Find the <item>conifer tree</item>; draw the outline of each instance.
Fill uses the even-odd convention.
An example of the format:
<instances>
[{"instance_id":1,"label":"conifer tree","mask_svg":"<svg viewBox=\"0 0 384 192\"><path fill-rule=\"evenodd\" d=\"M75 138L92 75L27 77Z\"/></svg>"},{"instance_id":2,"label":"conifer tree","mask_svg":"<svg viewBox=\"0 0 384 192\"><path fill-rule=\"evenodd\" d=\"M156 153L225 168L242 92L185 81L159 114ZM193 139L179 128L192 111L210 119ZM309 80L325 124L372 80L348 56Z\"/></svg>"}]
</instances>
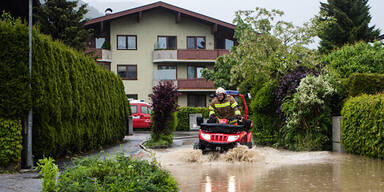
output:
<instances>
[{"instance_id":1,"label":"conifer tree","mask_svg":"<svg viewBox=\"0 0 384 192\"><path fill-rule=\"evenodd\" d=\"M375 25L371 27L368 26L371 20L369 12L368 0L327 0L329 3L320 3L322 12L326 13L327 17L334 17L337 21L329 24L319 36L321 40L320 43L320 52L327 53L336 48L341 47L346 44L352 44L358 41L373 41L378 37L380 33L380 29L375 29Z\"/></svg>"},{"instance_id":2,"label":"conifer tree","mask_svg":"<svg viewBox=\"0 0 384 192\"><path fill-rule=\"evenodd\" d=\"M70 46L76 49L81 50L86 47L86 43L89 39L91 34L91 29L85 29L84 26L86 20L84 16L88 12L86 3L78 7L77 8L78 0L73 1L65 0L46 0L46 2L39 7L34 10L38 23L40 31L45 34L51 35L54 40L59 39L65 44Z\"/></svg>"}]
</instances>

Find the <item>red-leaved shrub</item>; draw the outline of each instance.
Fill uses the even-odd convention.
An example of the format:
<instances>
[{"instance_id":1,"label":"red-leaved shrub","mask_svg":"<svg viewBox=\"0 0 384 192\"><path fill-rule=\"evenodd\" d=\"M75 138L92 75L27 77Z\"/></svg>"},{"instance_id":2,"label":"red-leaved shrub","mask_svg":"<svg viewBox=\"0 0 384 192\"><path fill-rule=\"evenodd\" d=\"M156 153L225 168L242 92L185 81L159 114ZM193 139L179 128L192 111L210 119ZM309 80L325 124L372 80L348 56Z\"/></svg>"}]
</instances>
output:
<instances>
[{"instance_id":1,"label":"red-leaved shrub","mask_svg":"<svg viewBox=\"0 0 384 192\"><path fill-rule=\"evenodd\" d=\"M178 94L177 87L173 83L169 81L161 82L160 81L159 85L153 87L153 94L148 95L152 100L152 107L153 111L152 118L153 123L152 128L152 136L155 140L161 136L159 135L168 135L172 134L172 128L169 124L173 118L172 113L176 111L177 107L176 101L177 103Z\"/></svg>"}]
</instances>

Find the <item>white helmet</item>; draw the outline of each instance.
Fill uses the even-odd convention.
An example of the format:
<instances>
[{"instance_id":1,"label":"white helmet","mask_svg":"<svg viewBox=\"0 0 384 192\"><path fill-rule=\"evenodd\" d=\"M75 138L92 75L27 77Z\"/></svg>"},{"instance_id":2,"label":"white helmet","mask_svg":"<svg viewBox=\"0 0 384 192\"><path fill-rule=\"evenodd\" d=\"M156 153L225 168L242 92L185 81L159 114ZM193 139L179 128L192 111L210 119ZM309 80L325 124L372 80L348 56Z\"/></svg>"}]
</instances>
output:
<instances>
[{"instance_id":1,"label":"white helmet","mask_svg":"<svg viewBox=\"0 0 384 192\"><path fill-rule=\"evenodd\" d=\"M216 94L226 94L226 92L224 88L220 87L218 89L217 87Z\"/></svg>"}]
</instances>

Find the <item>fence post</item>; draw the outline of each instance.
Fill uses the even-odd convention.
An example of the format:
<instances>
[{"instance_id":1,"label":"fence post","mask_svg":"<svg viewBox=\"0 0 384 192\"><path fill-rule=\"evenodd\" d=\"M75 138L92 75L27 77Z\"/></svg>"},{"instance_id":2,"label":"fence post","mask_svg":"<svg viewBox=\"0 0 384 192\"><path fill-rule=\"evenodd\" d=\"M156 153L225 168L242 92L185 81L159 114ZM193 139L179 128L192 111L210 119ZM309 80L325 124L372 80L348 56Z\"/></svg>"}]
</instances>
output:
<instances>
[{"instance_id":1,"label":"fence post","mask_svg":"<svg viewBox=\"0 0 384 192\"><path fill-rule=\"evenodd\" d=\"M344 149L342 142L341 131L341 124L342 116L335 116L333 117L332 118L332 141L333 151L336 152L345 152Z\"/></svg>"}]
</instances>

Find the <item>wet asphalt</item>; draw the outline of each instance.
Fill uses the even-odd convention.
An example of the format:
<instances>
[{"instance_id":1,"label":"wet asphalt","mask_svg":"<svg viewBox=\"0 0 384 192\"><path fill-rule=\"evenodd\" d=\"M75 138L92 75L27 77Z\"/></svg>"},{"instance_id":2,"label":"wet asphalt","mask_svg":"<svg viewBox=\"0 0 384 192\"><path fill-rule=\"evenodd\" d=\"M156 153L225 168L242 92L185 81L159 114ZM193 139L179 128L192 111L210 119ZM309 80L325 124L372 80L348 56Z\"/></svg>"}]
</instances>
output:
<instances>
[{"instance_id":1,"label":"wet asphalt","mask_svg":"<svg viewBox=\"0 0 384 192\"><path fill-rule=\"evenodd\" d=\"M42 191L42 182L41 178L37 172L30 170L21 170L20 172L12 174L0 174L0 192L38 192ZM117 152L123 152L125 156L140 156L143 149L140 146L144 141L150 138L150 131L139 131L135 130L133 135L126 136L123 143L108 147L96 152L89 154L83 155L91 157L94 156L100 156L102 159L107 154L113 154ZM190 132L174 132L174 142L172 147L177 147L185 144L189 144L193 143L192 139L197 138L198 133L195 130ZM71 165L71 159L64 159L62 160L57 160L58 167L63 171L66 167Z\"/></svg>"}]
</instances>

